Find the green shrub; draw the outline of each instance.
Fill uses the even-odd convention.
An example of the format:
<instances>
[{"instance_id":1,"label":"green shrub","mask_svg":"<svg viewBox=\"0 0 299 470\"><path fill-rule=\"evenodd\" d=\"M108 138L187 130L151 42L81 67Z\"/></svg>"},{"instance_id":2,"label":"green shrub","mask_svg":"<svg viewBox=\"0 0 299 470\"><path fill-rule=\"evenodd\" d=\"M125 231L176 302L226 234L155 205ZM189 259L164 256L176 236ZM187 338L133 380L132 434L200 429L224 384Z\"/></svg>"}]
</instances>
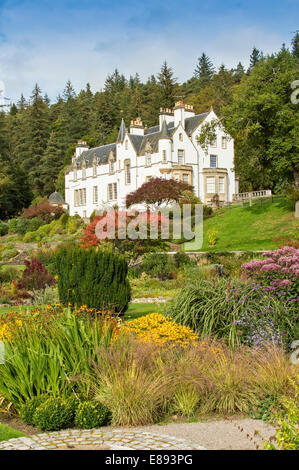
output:
<instances>
[{"instance_id":1,"label":"green shrub","mask_svg":"<svg viewBox=\"0 0 299 470\"><path fill-rule=\"evenodd\" d=\"M5 269L0 269L0 283L9 282L14 281L20 278L21 274L21 272L16 268L12 266L10 266Z\"/></svg>"},{"instance_id":2,"label":"green shrub","mask_svg":"<svg viewBox=\"0 0 299 470\"><path fill-rule=\"evenodd\" d=\"M71 425L73 420L73 408L68 404L66 400L59 398L50 398L36 408L36 410L33 416L33 424L42 430L47 431L54 431L62 429L67 427Z\"/></svg>"},{"instance_id":3,"label":"green shrub","mask_svg":"<svg viewBox=\"0 0 299 470\"><path fill-rule=\"evenodd\" d=\"M96 214L96 210L94 210L90 216L90 223L92 223Z\"/></svg>"},{"instance_id":4,"label":"green shrub","mask_svg":"<svg viewBox=\"0 0 299 470\"><path fill-rule=\"evenodd\" d=\"M39 290L33 290L32 294L32 298L31 301L32 305L53 305L57 303L59 301L57 289L53 287L49 286L46 286L45 289Z\"/></svg>"},{"instance_id":5,"label":"green shrub","mask_svg":"<svg viewBox=\"0 0 299 470\"><path fill-rule=\"evenodd\" d=\"M90 308L105 309L112 309L118 312L123 312L127 309L130 298L130 286L127 278L128 268L127 262L124 258L113 253L91 249L87 250L77 246L71 248L63 247L57 251L56 260L57 273L59 278L58 283L58 288L60 301L65 304L70 303L77 306L86 305Z\"/></svg>"},{"instance_id":6,"label":"green shrub","mask_svg":"<svg viewBox=\"0 0 299 470\"><path fill-rule=\"evenodd\" d=\"M8 261L13 258L18 254L18 250L14 248L9 249L3 250L1 255L2 261Z\"/></svg>"},{"instance_id":7,"label":"green shrub","mask_svg":"<svg viewBox=\"0 0 299 470\"><path fill-rule=\"evenodd\" d=\"M164 254L160 254L152 253L147 255L146 255L143 261L141 270L147 274L153 277L157 277L160 279L170 279L174 277L175 265L174 261L170 255Z\"/></svg>"},{"instance_id":8,"label":"green shrub","mask_svg":"<svg viewBox=\"0 0 299 470\"><path fill-rule=\"evenodd\" d=\"M16 231L19 235L23 235L28 231L29 231L30 224L30 220L28 219L19 218L16 227Z\"/></svg>"},{"instance_id":9,"label":"green shrub","mask_svg":"<svg viewBox=\"0 0 299 470\"><path fill-rule=\"evenodd\" d=\"M17 228L18 220L20 219L10 219L8 223L9 225L9 231L15 233Z\"/></svg>"},{"instance_id":10,"label":"green shrub","mask_svg":"<svg viewBox=\"0 0 299 470\"><path fill-rule=\"evenodd\" d=\"M51 224L46 224L41 226L40 226L37 231L38 233L47 236L51 229Z\"/></svg>"},{"instance_id":11,"label":"green shrub","mask_svg":"<svg viewBox=\"0 0 299 470\"><path fill-rule=\"evenodd\" d=\"M64 227L67 225L69 218L70 217L68 213L67 212L63 214L62 214L60 218L59 219L60 224Z\"/></svg>"},{"instance_id":12,"label":"green shrub","mask_svg":"<svg viewBox=\"0 0 299 470\"><path fill-rule=\"evenodd\" d=\"M9 225L7 223L3 222L0 221L0 236L2 236L7 235L7 234L9 230Z\"/></svg>"},{"instance_id":13,"label":"green shrub","mask_svg":"<svg viewBox=\"0 0 299 470\"><path fill-rule=\"evenodd\" d=\"M257 406L250 409L249 416L254 419L259 419L265 422L274 422L274 416L277 411L281 411L284 409L280 403L280 397L272 395L268 395L260 400Z\"/></svg>"},{"instance_id":14,"label":"green shrub","mask_svg":"<svg viewBox=\"0 0 299 470\"><path fill-rule=\"evenodd\" d=\"M184 252L180 252L180 251L175 253L174 257L173 257L176 268L179 268L183 266L191 264L192 262L188 255L187 256Z\"/></svg>"},{"instance_id":15,"label":"green shrub","mask_svg":"<svg viewBox=\"0 0 299 470\"><path fill-rule=\"evenodd\" d=\"M77 231L79 227L84 225L84 221L79 218L75 216L70 216L67 222L67 230L69 234L73 234Z\"/></svg>"},{"instance_id":16,"label":"green shrub","mask_svg":"<svg viewBox=\"0 0 299 470\"><path fill-rule=\"evenodd\" d=\"M79 404L75 417L75 423L76 427L83 429L88 429L102 426L108 423L110 417L110 413L109 409L105 406L99 403L95 403L90 401L86 401Z\"/></svg>"},{"instance_id":17,"label":"green shrub","mask_svg":"<svg viewBox=\"0 0 299 470\"><path fill-rule=\"evenodd\" d=\"M205 205L203 207L203 219L205 219L211 217L213 214L213 210L211 206Z\"/></svg>"},{"instance_id":18,"label":"green shrub","mask_svg":"<svg viewBox=\"0 0 299 470\"><path fill-rule=\"evenodd\" d=\"M28 243L35 242L37 239L37 235L39 235L35 232L28 231L24 236L23 241L25 242L23 243Z\"/></svg>"},{"instance_id":19,"label":"green shrub","mask_svg":"<svg viewBox=\"0 0 299 470\"><path fill-rule=\"evenodd\" d=\"M41 219L37 217L33 217L35 218L30 219L29 230L31 232L35 232L40 227L46 223Z\"/></svg>"},{"instance_id":20,"label":"green shrub","mask_svg":"<svg viewBox=\"0 0 299 470\"><path fill-rule=\"evenodd\" d=\"M29 425L33 425L35 423L34 422L33 418L37 408L49 398L47 395L40 395L32 398L26 401L21 410L21 417L24 422Z\"/></svg>"},{"instance_id":21,"label":"green shrub","mask_svg":"<svg viewBox=\"0 0 299 470\"><path fill-rule=\"evenodd\" d=\"M50 272L54 274L56 273L55 268L55 254L54 250L50 248L51 249L39 249L33 252L31 258L31 259L35 258L39 260Z\"/></svg>"}]
</instances>

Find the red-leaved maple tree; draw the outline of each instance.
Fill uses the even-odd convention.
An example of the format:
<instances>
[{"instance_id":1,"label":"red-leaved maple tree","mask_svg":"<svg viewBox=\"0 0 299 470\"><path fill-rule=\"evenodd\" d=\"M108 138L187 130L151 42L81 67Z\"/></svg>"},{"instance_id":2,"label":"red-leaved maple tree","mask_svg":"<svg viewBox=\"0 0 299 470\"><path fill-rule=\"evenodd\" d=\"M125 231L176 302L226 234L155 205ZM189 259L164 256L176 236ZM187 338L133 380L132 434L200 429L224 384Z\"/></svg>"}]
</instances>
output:
<instances>
[{"instance_id":1,"label":"red-leaved maple tree","mask_svg":"<svg viewBox=\"0 0 299 470\"><path fill-rule=\"evenodd\" d=\"M177 181L173 179L155 178L151 178L148 182L144 183L140 188L126 196L126 206L129 207L134 204L138 204L155 205L159 206L164 203L168 204L172 202L178 203L184 192L185 191L193 191L194 187L186 183L181 181Z\"/></svg>"}]
</instances>

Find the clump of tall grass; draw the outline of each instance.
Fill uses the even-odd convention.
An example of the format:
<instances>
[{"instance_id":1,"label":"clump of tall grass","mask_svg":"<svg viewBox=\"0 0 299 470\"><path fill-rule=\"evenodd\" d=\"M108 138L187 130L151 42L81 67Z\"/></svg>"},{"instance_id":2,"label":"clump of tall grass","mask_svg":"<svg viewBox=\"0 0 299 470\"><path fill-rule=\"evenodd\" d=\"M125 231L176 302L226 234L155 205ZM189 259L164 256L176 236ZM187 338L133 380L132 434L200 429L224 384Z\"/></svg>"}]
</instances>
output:
<instances>
[{"instance_id":1,"label":"clump of tall grass","mask_svg":"<svg viewBox=\"0 0 299 470\"><path fill-rule=\"evenodd\" d=\"M293 393L287 385L288 381L287 377L292 377L296 372L295 367L288 360L283 350L272 345L258 352L245 346L241 346L232 351L223 342L207 339L187 348L178 347L170 349L162 349L152 345L144 345L126 338L126 341L112 346L99 352L101 359L95 367L95 371L90 380L95 399L109 407L114 425L141 425L150 424L174 412L190 417L196 412L203 414L219 413L226 415L237 413L245 414L264 397L274 390L274 386L271 382L271 373L275 377L274 384L277 393ZM267 368L266 364L271 362L273 357L277 358ZM269 386L265 388L265 382L269 382Z\"/></svg>"},{"instance_id":2,"label":"clump of tall grass","mask_svg":"<svg viewBox=\"0 0 299 470\"><path fill-rule=\"evenodd\" d=\"M75 390L84 395L88 394L88 388L85 382L79 379L89 373L92 368L92 361L98 361L97 348L101 345L109 346L113 333L113 325L109 326L100 319L82 318L74 314L68 309L57 315L46 315L34 318L28 311L25 319L21 323L19 327L14 330L13 338L5 343L5 363L0 366L0 394L13 404L15 409L19 410L25 401L45 393L51 396L67 396Z\"/></svg>"},{"instance_id":3,"label":"clump of tall grass","mask_svg":"<svg viewBox=\"0 0 299 470\"><path fill-rule=\"evenodd\" d=\"M226 340L231 347L235 347L243 343L254 346L259 346L263 343L271 340L279 344L287 345L293 337L297 314L295 302L287 302L286 299L273 296L267 288L235 279L216 278L209 280L199 280L182 291L181 295L176 298L169 307L169 313L176 322L190 327L199 333L202 338L208 335L213 335Z\"/></svg>"},{"instance_id":4,"label":"clump of tall grass","mask_svg":"<svg viewBox=\"0 0 299 470\"><path fill-rule=\"evenodd\" d=\"M92 386L94 393L94 398L108 407L112 414L112 425L132 426L143 425L152 423L158 419L171 386L172 378L166 374L156 366L153 350L150 346L141 345L137 343L127 343L117 344L108 349L101 348L100 355L101 359L95 369L95 374L92 380ZM147 354L141 354L136 357L136 349L139 350L146 348ZM149 364L149 356L153 362Z\"/></svg>"}]
</instances>

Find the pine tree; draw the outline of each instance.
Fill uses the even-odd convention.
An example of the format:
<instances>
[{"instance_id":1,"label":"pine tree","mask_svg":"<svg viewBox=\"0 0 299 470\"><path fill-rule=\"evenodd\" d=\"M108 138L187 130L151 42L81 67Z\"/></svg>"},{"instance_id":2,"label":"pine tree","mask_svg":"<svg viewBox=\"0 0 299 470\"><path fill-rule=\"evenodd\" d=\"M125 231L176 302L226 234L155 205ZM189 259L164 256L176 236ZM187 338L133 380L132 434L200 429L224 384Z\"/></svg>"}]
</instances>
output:
<instances>
[{"instance_id":1,"label":"pine tree","mask_svg":"<svg viewBox=\"0 0 299 470\"><path fill-rule=\"evenodd\" d=\"M20 98L18 102L17 101L17 106L20 111L24 110L27 104L26 100L23 94L24 93L22 93Z\"/></svg>"},{"instance_id":2,"label":"pine tree","mask_svg":"<svg viewBox=\"0 0 299 470\"><path fill-rule=\"evenodd\" d=\"M214 66L213 65L209 57L204 53L202 53L201 57L198 58L198 63L194 71L194 76L198 79L200 80L201 84L202 87L208 84L208 83L212 78L215 72Z\"/></svg>"},{"instance_id":3,"label":"pine tree","mask_svg":"<svg viewBox=\"0 0 299 470\"><path fill-rule=\"evenodd\" d=\"M177 85L176 80L173 76L173 70L168 66L165 60L161 67L161 70L157 77L160 88L160 106L171 108L174 104L175 100L175 96L177 89Z\"/></svg>"},{"instance_id":4,"label":"pine tree","mask_svg":"<svg viewBox=\"0 0 299 470\"><path fill-rule=\"evenodd\" d=\"M5 220L19 213L23 208L28 206L32 199L32 194L27 176L18 163L13 161L8 156L4 157L0 153L0 220Z\"/></svg>"},{"instance_id":5,"label":"pine tree","mask_svg":"<svg viewBox=\"0 0 299 470\"><path fill-rule=\"evenodd\" d=\"M28 110L27 119L27 124L29 131L28 136L25 140L27 145L25 159L22 163L24 170L28 172L34 191L38 194L43 194L43 185L41 175L41 160L46 147L49 134L49 123L48 108L41 96L41 91L37 83L31 95L31 105Z\"/></svg>"},{"instance_id":6,"label":"pine tree","mask_svg":"<svg viewBox=\"0 0 299 470\"><path fill-rule=\"evenodd\" d=\"M63 165L64 151L63 147L59 141L59 136L56 135L55 131L52 131L49 138L48 142L47 147L43 156L41 164L41 174L43 185L43 194L47 195L51 194L55 190L56 186L55 182L61 169Z\"/></svg>"},{"instance_id":7,"label":"pine tree","mask_svg":"<svg viewBox=\"0 0 299 470\"><path fill-rule=\"evenodd\" d=\"M298 30L292 40L292 55L297 59L299 59L299 33Z\"/></svg>"},{"instance_id":8,"label":"pine tree","mask_svg":"<svg viewBox=\"0 0 299 470\"><path fill-rule=\"evenodd\" d=\"M241 62L239 62L236 68L236 69L233 70L234 76L237 82L240 82L242 78L245 74L245 69Z\"/></svg>"},{"instance_id":9,"label":"pine tree","mask_svg":"<svg viewBox=\"0 0 299 470\"><path fill-rule=\"evenodd\" d=\"M65 88L63 92L63 98L65 102L69 102L68 101L75 98L76 96L76 95L75 91L72 85L70 80L68 80L66 84Z\"/></svg>"},{"instance_id":10,"label":"pine tree","mask_svg":"<svg viewBox=\"0 0 299 470\"><path fill-rule=\"evenodd\" d=\"M81 113L79 101L74 89L69 79L66 84L65 88L63 92L63 100L64 102L61 106L61 111L59 114L59 124L61 137L63 136L64 141L62 146L66 149L72 144L78 141L84 134L84 121L83 117Z\"/></svg>"},{"instance_id":11,"label":"pine tree","mask_svg":"<svg viewBox=\"0 0 299 470\"><path fill-rule=\"evenodd\" d=\"M249 67L248 72L252 72L251 71L256 64L257 63L261 60L262 56L261 50L260 52L256 47L254 47L250 56L250 63Z\"/></svg>"}]
</instances>

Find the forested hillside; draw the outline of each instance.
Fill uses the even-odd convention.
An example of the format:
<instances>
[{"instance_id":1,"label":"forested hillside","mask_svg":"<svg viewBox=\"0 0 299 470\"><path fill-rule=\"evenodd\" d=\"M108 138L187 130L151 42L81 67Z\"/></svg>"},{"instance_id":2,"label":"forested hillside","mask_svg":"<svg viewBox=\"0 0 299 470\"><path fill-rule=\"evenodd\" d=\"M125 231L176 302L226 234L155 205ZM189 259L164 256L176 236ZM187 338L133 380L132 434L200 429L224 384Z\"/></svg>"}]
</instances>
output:
<instances>
[{"instance_id":1,"label":"forested hillside","mask_svg":"<svg viewBox=\"0 0 299 470\"><path fill-rule=\"evenodd\" d=\"M196 114L208 110L212 106L236 142L235 172L240 176L241 190L269 188L276 190L292 180L298 161L298 140L295 133L298 125L298 105L291 102L291 83L298 78L298 33L293 40L291 51L283 47L278 53L264 57L261 51L253 49L247 71L240 62L235 70L222 65L217 71L209 58L203 53L199 58L192 77L185 83L179 84L171 67L164 61L159 72L154 74L143 84L137 74L127 77L117 70L108 75L103 89L93 93L88 83L83 90L76 92L69 80L62 93L51 103L45 91L36 84L30 97L21 96L18 102L12 105L8 113L0 112L0 220L13 216L37 197L49 195L55 188L62 192L64 188L64 170L69 164L78 139L85 139L91 147L115 141L122 116L129 127L130 120L140 116L147 127L157 124L160 106L172 107L178 98L182 97L186 103L194 104Z\"/></svg>"}]
</instances>

